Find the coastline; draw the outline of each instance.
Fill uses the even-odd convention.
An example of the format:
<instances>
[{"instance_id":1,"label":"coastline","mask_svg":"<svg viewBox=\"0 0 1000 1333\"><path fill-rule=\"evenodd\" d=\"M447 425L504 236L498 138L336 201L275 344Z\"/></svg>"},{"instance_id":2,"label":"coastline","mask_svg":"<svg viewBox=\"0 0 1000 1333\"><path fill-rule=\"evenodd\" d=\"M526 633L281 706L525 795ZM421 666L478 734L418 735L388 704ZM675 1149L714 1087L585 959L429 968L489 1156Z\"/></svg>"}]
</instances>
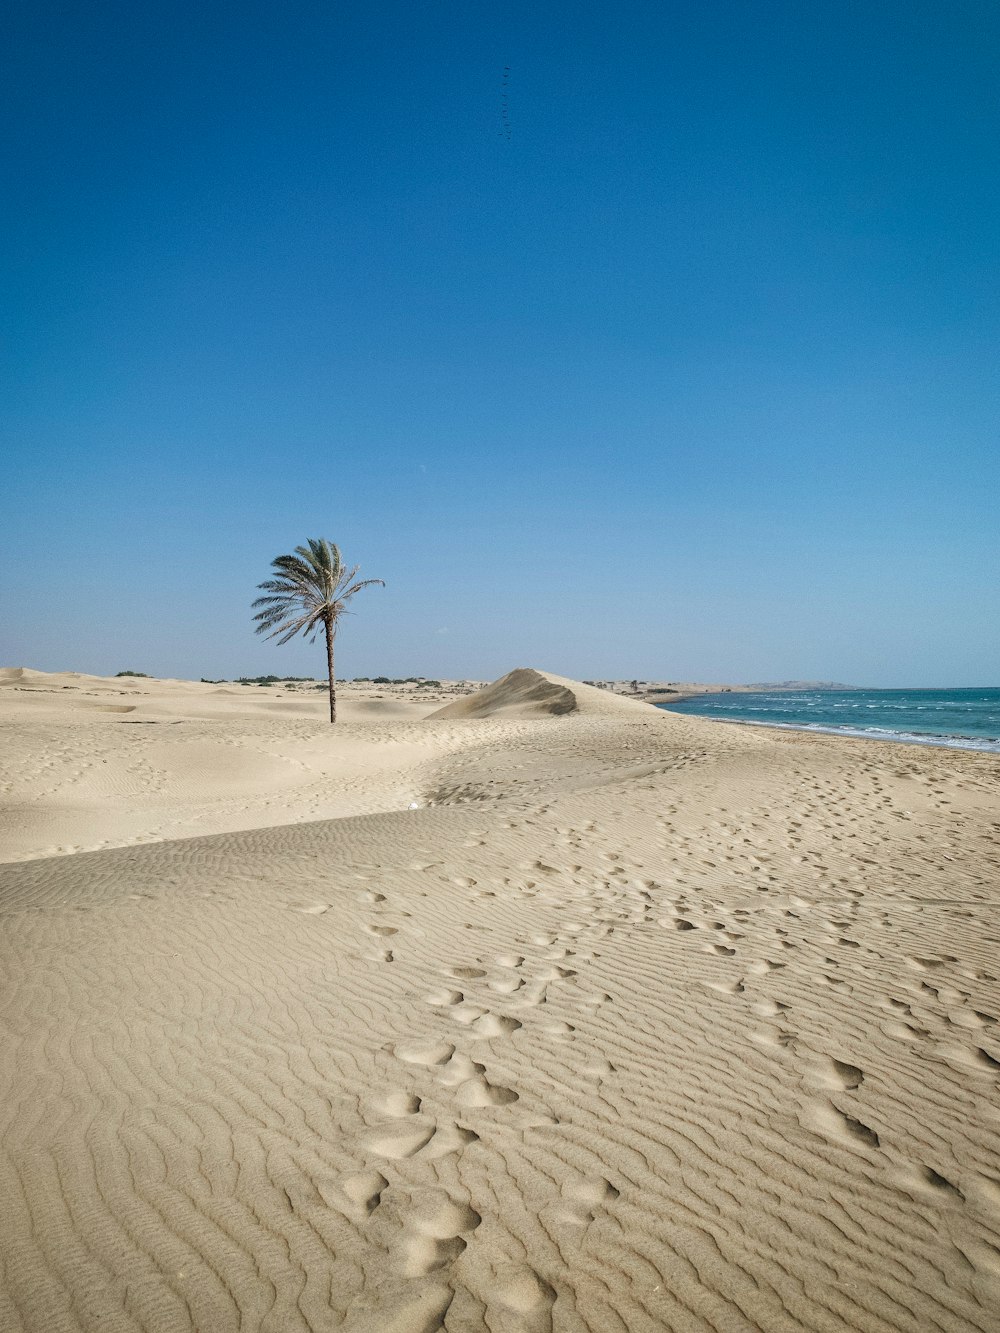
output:
<instances>
[{"instance_id":1,"label":"coastline","mask_svg":"<svg viewBox=\"0 0 1000 1333\"><path fill-rule=\"evenodd\" d=\"M766 727L725 727L526 670L477 716L471 688L418 704L409 689L344 690L344 722L324 725L321 693L267 688L224 693L190 683L51 682L1 692L10 792L0 803L0 834L38 858L0 865L0 951L9 1037L0 1056L0 1168L16 1183L0 1222L0 1249L13 1256L0 1296L5 1325L23 1329L227 1328L256 1320L289 1330L463 1329L475 1333L577 1329L776 1328L940 1326L989 1333L999 1293L992 1249L1000 1224L994 1177L1000 1138L993 1102L1000 1066L1000 983L994 970L1000 757ZM38 857L38 847L79 844L81 829L134 844Z\"/></svg>"},{"instance_id":2,"label":"coastline","mask_svg":"<svg viewBox=\"0 0 1000 1333\"><path fill-rule=\"evenodd\" d=\"M910 689L872 690L816 687L800 691L786 688L753 690L757 696L742 707L738 700L725 700L723 696L748 692L726 689L709 696L707 690L699 693L706 698L706 706L677 710L681 715L730 724L914 745L1000 754L1000 689L993 687L964 687L952 689ZM657 706L669 709L682 699L658 697ZM807 695L800 704L794 698L798 692Z\"/></svg>"},{"instance_id":3,"label":"coastline","mask_svg":"<svg viewBox=\"0 0 1000 1333\"><path fill-rule=\"evenodd\" d=\"M720 723L726 726L750 727L780 732L793 732L800 734L837 737L847 740L857 740L883 744L912 745L982 754L1000 754L1000 741L980 741L975 738L960 735L940 736L929 733L921 734L917 733L895 732L875 728L865 731L844 727L770 722L748 719L705 717L703 721Z\"/></svg>"}]
</instances>

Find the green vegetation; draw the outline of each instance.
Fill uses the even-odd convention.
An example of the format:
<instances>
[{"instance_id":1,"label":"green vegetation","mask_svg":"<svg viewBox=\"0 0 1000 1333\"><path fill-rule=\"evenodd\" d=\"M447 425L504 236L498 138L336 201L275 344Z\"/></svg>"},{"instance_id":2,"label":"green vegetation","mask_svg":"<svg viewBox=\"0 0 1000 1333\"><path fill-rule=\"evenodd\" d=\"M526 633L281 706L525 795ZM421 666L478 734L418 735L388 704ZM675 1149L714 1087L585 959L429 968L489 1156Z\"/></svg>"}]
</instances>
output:
<instances>
[{"instance_id":1,"label":"green vegetation","mask_svg":"<svg viewBox=\"0 0 1000 1333\"><path fill-rule=\"evenodd\" d=\"M254 600L256 631L278 639L279 644L284 644L301 632L313 643L320 628L324 631L327 654L327 668L331 723L336 723L336 700L334 658L334 640L340 616L345 613L349 600L363 588L374 585L385 586L381 579L355 580L359 566L348 568L343 564L339 547L325 539L308 539L306 546L297 547L294 553L277 557L271 563L276 576L257 585L265 595Z\"/></svg>"},{"instance_id":2,"label":"green vegetation","mask_svg":"<svg viewBox=\"0 0 1000 1333\"><path fill-rule=\"evenodd\" d=\"M278 684L302 682L311 684L315 678L291 676L281 677L274 675L266 675L255 677L239 677L236 683L243 685L250 685L269 686ZM220 682L206 682L210 683L222 683Z\"/></svg>"},{"instance_id":3,"label":"green vegetation","mask_svg":"<svg viewBox=\"0 0 1000 1333\"><path fill-rule=\"evenodd\" d=\"M116 672L116 678L125 677L150 678L147 673L129 670Z\"/></svg>"}]
</instances>

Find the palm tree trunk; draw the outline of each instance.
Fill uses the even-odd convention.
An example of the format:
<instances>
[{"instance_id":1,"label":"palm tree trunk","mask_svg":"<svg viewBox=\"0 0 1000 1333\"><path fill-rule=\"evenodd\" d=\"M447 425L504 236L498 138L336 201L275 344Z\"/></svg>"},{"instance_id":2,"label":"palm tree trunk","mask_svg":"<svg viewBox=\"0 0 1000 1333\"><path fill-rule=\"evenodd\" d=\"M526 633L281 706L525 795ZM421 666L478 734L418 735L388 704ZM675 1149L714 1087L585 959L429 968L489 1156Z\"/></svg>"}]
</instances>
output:
<instances>
[{"instance_id":1,"label":"palm tree trunk","mask_svg":"<svg viewBox=\"0 0 1000 1333\"><path fill-rule=\"evenodd\" d=\"M327 654L330 713L330 720L331 724L336 722L336 701L334 655L334 628L330 621L326 621L325 626Z\"/></svg>"}]
</instances>

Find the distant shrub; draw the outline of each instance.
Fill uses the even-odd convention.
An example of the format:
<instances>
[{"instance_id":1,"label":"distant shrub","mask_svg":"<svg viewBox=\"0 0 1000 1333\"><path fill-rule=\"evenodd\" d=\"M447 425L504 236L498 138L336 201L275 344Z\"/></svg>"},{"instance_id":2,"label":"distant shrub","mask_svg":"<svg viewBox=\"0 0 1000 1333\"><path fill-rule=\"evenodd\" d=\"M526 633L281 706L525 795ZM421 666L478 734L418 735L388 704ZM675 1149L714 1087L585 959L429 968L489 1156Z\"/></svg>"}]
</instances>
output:
<instances>
[{"instance_id":1,"label":"distant shrub","mask_svg":"<svg viewBox=\"0 0 1000 1333\"><path fill-rule=\"evenodd\" d=\"M394 683L388 677L380 676L373 679L372 683L383 685L385 684Z\"/></svg>"},{"instance_id":2,"label":"distant shrub","mask_svg":"<svg viewBox=\"0 0 1000 1333\"><path fill-rule=\"evenodd\" d=\"M280 677L273 675L254 677L238 677L238 683L245 685L253 685L268 686L287 682L312 684L314 678L308 677Z\"/></svg>"},{"instance_id":3,"label":"distant shrub","mask_svg":"<svg viewBox=\"0 0 1000 1333\"><path fill-rule=\"evenodd\" d=\"M116 678L125 677L150 678L147 673L129 670L116 672Z\"/></svg>"},{"instance_id":4,"label":"distant shrub","mask_svg":"<svg viewBox=\"0 0 1000 1333\"><path fill-rule=\"evenodd\" d=\"M222 684L226 683L224 679L214 679L201 677L200 679L200 683L218 684Z\"/></svg>"},{"instance_id":5,"label":"distant shrub","mask_svg":"<svg viewBox=\"0 0 1000 1333\"><path fill-rule=\"evenodd\" d=\"M437 680L429 680L425 679L418 682L417 688L441 688L441 682Z\"/></svg>"},{"instance_id":6,"label":"distant shrub","mask_svg":"<svg viewBox=\"0 0 1000 1333\"><path fill-rule=\"evenodd\" d=\"M359 676L354 678L353 677L354 683L366 683L370 682L370 678L365 676Z\"/></svg>"}]
</instances>

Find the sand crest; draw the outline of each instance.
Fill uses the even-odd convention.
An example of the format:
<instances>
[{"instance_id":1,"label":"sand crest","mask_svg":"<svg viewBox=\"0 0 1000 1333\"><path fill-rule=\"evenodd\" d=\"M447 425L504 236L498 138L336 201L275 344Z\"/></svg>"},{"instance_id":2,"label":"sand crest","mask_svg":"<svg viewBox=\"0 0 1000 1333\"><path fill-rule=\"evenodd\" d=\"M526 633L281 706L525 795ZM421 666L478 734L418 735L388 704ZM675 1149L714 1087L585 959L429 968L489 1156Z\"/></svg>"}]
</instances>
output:
<instances>
[{"instance_id":1,"label":"sand crest","mask_svg":"<svg viewBox=\"0 0 1000 1333\"><path fill-rule=\"evenodd\" d=\"M444 685L428 688L343 684L339 688L341 720L334 729L328 725L325 686L307 683L261 687L124 677L108 678L7 668L0 670L0 722L4 736L0 822L0 862L103 849L107 847L408 807L429 780L429 764L469 743L447 725L423 726L426 715L475 686Z\"/></svg>"},{"instance_id":2,"label":"sand crest","mask_svg":"<svg viewBox=\"0 0 1000 1333\"><path fill-rule=\"evenodd\" d=\"M529 668L519 668L473 694L453 701L430 715L434 717L463 717L476 718L500 716L561 716L576 712L592 716L635 715L636 708L648 711L649 705L622 697L585 684Z\"/></svg>"},{"instance_id":3,"label":"sand crest","mask_svg":"<svg viewBox=\"0 0 1000 1333\"><path fill-rule=\"evenodd\" d=\"M661 1330L995 1330L1000 1302L1000 980L996 869L1000 764L997 757L718 725L624 701L591 711L586 686L522 670L451 712L400 688L356 701L411 709L407 717L358 713L331 737L318 692L281 715L278 693L219 698L209 686L145 684L126 697L87 681L10 677L2 719L8 735L52 763L40 778L26 758L6 774L2 809L12 847L22 820L107 820L131 808L211 823L226 799L260 826L112 848L0 866L3 1045L0 1057L0 1328L41 1333L201 1330L393 1330L397 1333L652 1333ZM259 818L308 785L369 808L308 822ZM93 700L133 705L151 727L92 712ZM102 784L85 766L98 753L115 776Z\"/></svg>"}]
</instances>

